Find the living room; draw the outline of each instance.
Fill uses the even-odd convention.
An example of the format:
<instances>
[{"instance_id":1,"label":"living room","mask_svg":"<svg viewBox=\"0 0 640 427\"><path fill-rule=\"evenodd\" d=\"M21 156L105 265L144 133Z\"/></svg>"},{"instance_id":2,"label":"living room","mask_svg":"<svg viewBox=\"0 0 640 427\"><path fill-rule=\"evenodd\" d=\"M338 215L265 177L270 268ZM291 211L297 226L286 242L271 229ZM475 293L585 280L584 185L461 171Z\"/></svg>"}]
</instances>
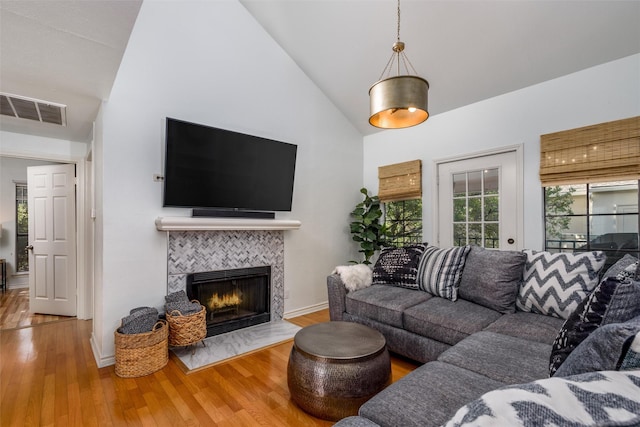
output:
<instances>
[{"instance_id":1,"label":"living room","mask_svg":"<svg viewBox=\"0 0 640 427\"><path fill-rule=\"evenodd\" d=\"M100 368L114 363L113 331L133 306L161 306L167 291L167 237L153 226L156 217L188 216L184 210L162 208L161 184L152 177L162 173L163 127L167 116L298 144L298 162L292 212L278 214L278 218L300 220L301 229L285 232L285 315L294 316L326 308L326 277L335 267L357 257L357 249L351 242L348 229L349 213L360 199L361 186L376 192L379 166L421 158L423 167L424 241L434 242L434 162L520 145L522 152L523 236L517 247L543 249L542 190L538 175L540 135L640 115L640 52L486 99L430 117L425 124L409 129L363 135L254 19L241 2L195 2L187 8L176 2L143 2L108 99L103 102L95 120L95 139L90 143L95 177L95 251L91 342L96 362ZM1 154L25 151L25 144L58 146L74 157L76 142L31 138L2 131ZM420 40L414 40L407 47L409 57L420 55ZM373 58L371 62L373 81L384 64ZM437 83L430 80L435 96ZM429 79L429 69L420 70ZM367 82L362 97L366 101Z\"/></svg>"}]
</instances>

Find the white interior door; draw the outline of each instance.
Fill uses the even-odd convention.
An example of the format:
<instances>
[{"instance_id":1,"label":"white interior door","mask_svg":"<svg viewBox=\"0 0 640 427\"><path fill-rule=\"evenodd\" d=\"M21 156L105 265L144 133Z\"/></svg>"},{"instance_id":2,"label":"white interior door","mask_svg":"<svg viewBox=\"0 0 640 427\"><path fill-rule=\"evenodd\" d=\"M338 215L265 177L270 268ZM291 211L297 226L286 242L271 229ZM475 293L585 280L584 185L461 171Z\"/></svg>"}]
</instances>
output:
<instances>
[{"instance_id":1,"label":"white interior door","mask_svg":"<svg viewBox=\"0 0 640 427\"><path fill-rule=\"evenodd\" d=\"M467 244L496 249L515 250L521 249L523 215L520 208L522 202L518 200L518 187L521 182L518 157L518 152L514 150L497 154L485 155L466 159L442 162L437 164L438 183L438 217L436 234L440 247L463 246Z\"/></svg>"},{"instance_id":2,"label":"white interior door","mask_svg":"<svg viewBox=\"0 0 640 427\"><path fill-rule=\"evenodd\" d=\"M29 271L30 311L36 313L75 316L77 308L76 291L76 251L75 164L63 165L36 166L27 168L28 186Z\"/></svg>"}]
</instances>

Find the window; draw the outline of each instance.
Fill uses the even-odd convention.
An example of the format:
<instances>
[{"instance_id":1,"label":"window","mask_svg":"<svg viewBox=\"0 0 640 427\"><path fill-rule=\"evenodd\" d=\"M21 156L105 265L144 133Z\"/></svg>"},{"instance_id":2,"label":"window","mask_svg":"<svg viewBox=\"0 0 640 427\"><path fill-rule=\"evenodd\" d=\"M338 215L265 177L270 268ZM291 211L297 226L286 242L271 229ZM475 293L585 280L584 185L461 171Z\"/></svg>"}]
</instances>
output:
<instances>
[{"instance_id":1,"label":"window","mask_svg":"<svg viewBox=\"0 0 640 427\"><path fill-rule=\"evenodd\" d=\"M638 208L640 199L638 190L640 181L632 180L545 187L545 249L552 252L564 252L602 250L607 254L606 269L627 253L639 257L639 213Z\"/></svg>"},{"instance_id":2,"label":"window","mask_svg":"<svg viewBox=\"0 0 640 427\"><path fill-rule=\"evenodd\" d=\"M16 272L29 272L29 264L28 255L26 247L28 246L28 221L27 184L17 183L16 186Z\"/></svg>"},{"instance_id":3,"label":"window","mask_svg":"<svg viewBox=\"0 0 640 427\"><path fill-rule=\"evenodd\" d=\"M415 199L413 200L406 200L390 202L384 204L385 212L385 224L389 233L390 239L390 243L394 246L399 247L422 242L422 199Z\"/></svg>"},{"instance_id":4,"label":"window","mask_svg":"<svg viewBox=\"0 0 640 427\"><path fill-rule=\"evenodd\" d=\"M453 242L454 246L472 245L495 249L500 248L499 223L499 172L497 168L469 171L453 174Z\"/></svg>"},{"instance_id":5,"label":"window","mask_svg":"<svg viewBox=\"0 0 640 427\"><path fill-rule=\"evenodd\" d=\"M421 160L414 160L405 162L378 167L379 187L379 200L383 204L385 212L384 219L388 234L389 244L398 247L422 242L422 185Z\"/></svg>"}]
</instances>

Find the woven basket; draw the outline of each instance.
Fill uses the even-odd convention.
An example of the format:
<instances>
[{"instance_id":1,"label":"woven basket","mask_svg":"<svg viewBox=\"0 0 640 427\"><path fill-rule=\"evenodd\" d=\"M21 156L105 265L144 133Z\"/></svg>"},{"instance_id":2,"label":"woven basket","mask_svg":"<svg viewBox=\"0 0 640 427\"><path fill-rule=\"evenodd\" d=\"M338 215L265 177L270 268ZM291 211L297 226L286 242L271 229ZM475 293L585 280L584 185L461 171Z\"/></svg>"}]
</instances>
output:
<instances>
[{"instance_id":1,"label":"woven basket","mask_svg":"<svg viewBox=\"0 0 640 427\"><path fill-rule=\"evenodd\" d=\"M154 326L153 331L139 334L122 334L115 330L115 372L119 377L128 378L138 377L147 375L157 371L164 367L168 361L168 327L167 322L163 320L159 320Z\"/></svg>"},{"instance_id":2,"label":"woven basket","mask_svg":"<svg viewBox=\"0 0 640 427\"><path fill-rule=\"evenodd\" d=\"M182 315L179 310L174 310L166 314L166 318L169 326L169 335L168 342L170 346L187 346L201 341L207 336L206 319L206 311L205 307L201 305L201 310L196 313L188 315ZM192 302L199 302L195 300Z\"/></svg>"}]
</instances>

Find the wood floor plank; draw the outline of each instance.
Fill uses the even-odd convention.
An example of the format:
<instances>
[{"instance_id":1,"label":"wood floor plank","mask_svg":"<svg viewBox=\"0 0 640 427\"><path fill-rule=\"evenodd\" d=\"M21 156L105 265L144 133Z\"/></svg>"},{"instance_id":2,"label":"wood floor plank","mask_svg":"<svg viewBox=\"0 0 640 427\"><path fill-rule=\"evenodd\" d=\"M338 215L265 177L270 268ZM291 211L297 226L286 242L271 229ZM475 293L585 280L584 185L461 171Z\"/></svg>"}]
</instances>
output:
<instances>
[{"instance_id":1,"label":"wood floor plank","mask_svg":"<svg viewBox=\"0 0 640 427\"><path fill-rule=\"evenodd\" d=\"M32 313L29 310L29 288L18 288L16 289L9 289L0 293L0 330L8 330L22 328L49 323L71 320L76 319L74 317L47 315Z\"/></svg>"},{"instance_id":2,"label":"wood floor plank","mask_svg":"<svg viewBox=\"0 0 640 427\"><path fill-rule=\"evenodd\" d=\"M298 426L332 426L333 422L318 419L304 412L291 401L286 376L288 359L293 343L290 341L186 375L174 360L170 359L167 365L156 373L140 378L118 378L113 366L97 369L89 340L92 326L90 321L73 319L2 330L0 334L0 425L9 427L18 426L153 426L273 426L277 427ZM416 363L392 355L392 379L396 381L417 367ZM301 326L328 321L328 309L289 320ZM8 317L6 308L1 316Z\"/></svg>"}]
</instances>

